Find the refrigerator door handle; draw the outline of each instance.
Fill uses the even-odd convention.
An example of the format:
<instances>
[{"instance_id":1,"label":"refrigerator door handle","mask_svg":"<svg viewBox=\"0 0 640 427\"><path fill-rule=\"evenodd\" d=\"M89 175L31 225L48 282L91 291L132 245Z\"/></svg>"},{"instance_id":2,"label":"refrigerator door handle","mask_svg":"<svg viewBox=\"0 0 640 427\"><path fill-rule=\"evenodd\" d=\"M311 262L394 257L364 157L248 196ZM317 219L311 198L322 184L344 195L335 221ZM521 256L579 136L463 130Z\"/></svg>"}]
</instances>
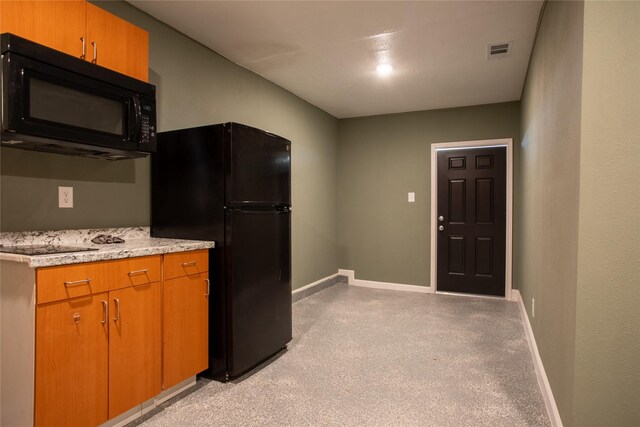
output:
<instances>
[{"instance_id":1,"label":"refrigerator door handle","mask_svg":"<svg viewBox=\"0 0 640 427\"><path fill-rule=\"evenodd\" d=\"M276 215L287 214L291 213L291 209L281 210L254 210L234 209L230 209L227 211L232 213L253 214L271 214Z\"/></svg>"}]
</instances>

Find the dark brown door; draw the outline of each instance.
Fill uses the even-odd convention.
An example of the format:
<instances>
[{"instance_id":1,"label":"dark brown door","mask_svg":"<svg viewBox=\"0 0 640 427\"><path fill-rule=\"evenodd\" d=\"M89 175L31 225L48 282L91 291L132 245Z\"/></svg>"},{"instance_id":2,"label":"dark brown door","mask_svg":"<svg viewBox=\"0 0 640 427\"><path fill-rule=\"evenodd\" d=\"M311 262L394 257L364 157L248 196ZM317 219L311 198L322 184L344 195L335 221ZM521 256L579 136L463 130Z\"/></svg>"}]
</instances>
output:
<instances>
[{"instance_id":1,"label":"dark brown door","mask_svg":"<svg viewBox=\"0 0 640 427\"><path fill-rule=\"evenodd\" d=\"M434 232L438 233L437 248L437 290L444 291L505 296L506 196L506 147L441 150L437 151L438 171L437 218Z\"/></svg>"}]
</instances>

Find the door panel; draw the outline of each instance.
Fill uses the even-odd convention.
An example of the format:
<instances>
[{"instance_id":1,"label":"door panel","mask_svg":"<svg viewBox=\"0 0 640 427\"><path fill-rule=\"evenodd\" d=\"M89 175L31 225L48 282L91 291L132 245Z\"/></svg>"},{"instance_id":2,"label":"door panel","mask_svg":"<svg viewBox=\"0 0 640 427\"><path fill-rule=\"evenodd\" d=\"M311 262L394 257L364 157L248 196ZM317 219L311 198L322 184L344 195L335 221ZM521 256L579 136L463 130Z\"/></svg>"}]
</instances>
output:
<instances>
[{"instance_id":1,"label":"door panel","mask_svg":"<svg viewBox=\"0 0 640 427\"><path fill-rule=\"evenodd\" d=\"M450 220L451 223L457 223L462 224L466 222L466 182L463 178L459 180L449 180L449 198Z\"/></svg>"},{"instance_id":2,"label":"door panel","mask_svg":"<svg viewBox=\"0 0 640 427\"><path fill-rule=\"evenodd\" d=\"M448 268L447 270L449 274L464 274L465 268L465 238L462 236L449 236L448 249Z\"/></svg>"},{"instance_id":3,"label":"door panel","mask_svg":"<svg viewBox=\"0 0 640 427\"><path fill-rule=\"evenodd\" d=\"M493 217L493 210L494 206L493 199L493 186L494 182L493 178L483 178L479 179L476 179L476 196L475 200L476 212L476 224L492 224L494 220Z\"/></svg>"},{"instance_id":4,"label":"door panel","mask_svg":"<svg viewBox=\"0 0 640 427\"><path fill-rule=\"evenodd\" d=\"M437 227L443 227L443 231L435 230L438 234L437 243L437 289L441 291L461 292L504 296L505 285L506 211L506 147L493 147L457 150L441 150L437 152L438 170L438 199L437 215L443 219L437 221Z\"/></svg>"},{"instance_id":5,"label":"door panel","mask_svg":"<svg viewBox=\"0 0 640 427\"><path fill-rule=\"evenodd\" d=\"M479 276L486 276L491 277L493 274L493 239L490 237L477 237L475 244L475 274Z\"/></svg>"}]
</instances>

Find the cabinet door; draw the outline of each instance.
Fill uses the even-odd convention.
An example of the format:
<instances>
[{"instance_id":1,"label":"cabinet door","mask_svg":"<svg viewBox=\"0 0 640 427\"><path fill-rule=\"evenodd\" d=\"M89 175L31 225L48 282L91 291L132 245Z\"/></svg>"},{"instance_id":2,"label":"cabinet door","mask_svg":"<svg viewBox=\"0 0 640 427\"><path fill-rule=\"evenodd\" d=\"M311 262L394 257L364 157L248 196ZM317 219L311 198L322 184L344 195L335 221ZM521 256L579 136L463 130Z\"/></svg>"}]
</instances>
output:
<instances>
[{"instance_id":1,"label":"cabinet door","mask_svg":"<svg viewBox=\"0 0 640 427\"><path fill-rule=\"evenodd\" d=\"M108 413L108 323L106 307L101 303L109 298L106 292L37 306L36 311L35 414L35 426L99 425L106 421Z\"/></svg>"},{"instance_id":2,"label":"cabinet door","mask_svg":"<svg viewBox=\"0 0 640 427\"><path fill-rule=\"evenodd\" d=\"M109 418L112 418L157 395L161 389L161 341L160 284L156 283L132 287L109 292L110 310L109 345Z\"/></svg>"},{"instance_id":3,"label":"cabinet door","mask_svg":"<svg viewBox=\"0 0 640 427\"><path fill-rule=\"evenodd\" d=\"M87 60L95 59L95 63L102 66L144 81L148 81L148 33L141 29L89 3L87 7ZM94 47L92 43L96 44L96 54L94 57Z\"/></svg>"},{"instance_id":4,"label":"cabinet door","mask_svg":"<svg viewBox=\"0 0 640 427\"><path fill-rule=\"evenodd\" d=\"M208 309L209 287L207 281L208 277L207 273L202 273L164 281L163 304L163 320L164 324L163 333L163 389L166 389L208 368Z\"/></svg>"},{"instance_id":5,"label":"cabinet door","mask_svg":"<svg viewBox=\"0 0 640 427\"><path fill-rule=\"evenodd\" d=\"M82 55L82 44L81 37L84 37L86 30L86 4L84 0L59 1L9 1L1 0L0 5L0 33L8 32L77 57Z\"/></svg>"}]
</instances>

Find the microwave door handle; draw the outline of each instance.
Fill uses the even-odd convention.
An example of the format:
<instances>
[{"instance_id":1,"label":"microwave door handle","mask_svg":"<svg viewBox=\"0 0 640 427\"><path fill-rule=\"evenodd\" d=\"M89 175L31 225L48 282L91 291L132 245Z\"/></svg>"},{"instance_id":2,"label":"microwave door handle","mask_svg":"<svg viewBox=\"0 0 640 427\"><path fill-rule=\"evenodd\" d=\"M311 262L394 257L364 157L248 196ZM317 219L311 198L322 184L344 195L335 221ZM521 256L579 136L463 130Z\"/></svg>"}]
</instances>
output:
<instances>
[{"instance_id":1,"label":"microwave door handle","mask_svg":"<svg viewBox=\"0 0 640 427\"><path fill-rule=\"evenodd\" d=\"M130 137L133 142L139 142L141 131L141 123L142 119L140 101L138 96L132 96L132 103L133 115L134 119L131 128L130 133Z\"/></svg>"}]
</instances>

